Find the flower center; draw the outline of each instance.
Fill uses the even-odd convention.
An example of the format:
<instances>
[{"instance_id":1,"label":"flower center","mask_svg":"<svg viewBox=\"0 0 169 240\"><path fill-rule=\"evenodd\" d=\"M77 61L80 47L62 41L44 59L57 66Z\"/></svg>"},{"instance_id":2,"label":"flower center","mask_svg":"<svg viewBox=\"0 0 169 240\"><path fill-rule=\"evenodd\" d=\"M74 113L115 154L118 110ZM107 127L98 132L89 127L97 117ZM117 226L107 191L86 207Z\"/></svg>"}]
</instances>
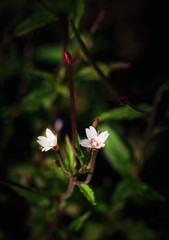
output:
<instances>
[{"instance_id":1,"label":"flower center","mask_svg":"<svg viewBox=\"0 0 169 240\"><path fill-rule=\"evenodd\" d=\"M98 142L95 140L91 140L91 144L93 148L94 147L98 146Z\"/></svg>"}]
</instances>

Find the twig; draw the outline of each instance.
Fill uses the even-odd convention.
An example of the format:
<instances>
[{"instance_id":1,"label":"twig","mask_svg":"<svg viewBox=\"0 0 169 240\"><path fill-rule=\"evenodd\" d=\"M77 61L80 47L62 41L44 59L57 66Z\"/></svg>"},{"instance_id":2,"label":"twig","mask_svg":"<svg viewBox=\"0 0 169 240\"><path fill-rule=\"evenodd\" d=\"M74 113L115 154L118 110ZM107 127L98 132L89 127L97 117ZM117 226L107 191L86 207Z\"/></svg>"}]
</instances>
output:
<instances>
[{"instance_id":1,"label":"twig","mask_svg":"<svg viewBox=\"0 0 169 240\"><path fill-rule=\"evenodd\" d=\"M87 49L87 48L80 37L80 36L77 29L76 28L74 24L72 19L70 19L70 22L72 29L81 48L88 61L94 69L99 76L104 82L108 88L117 99L120 97L119 93L117 91L114 86L110 83L110 81L103 73L100 69L92 59Z\"/></svg>"},{"instance_id":2,"label":"twig","mask_svg":"<svg viewBox=\"0 0 169 240\"><path fill-rule=\"evenodd\" d=\"M26 191L32 194L35 194L40 196L45 197L52 199L59 199L59 196L55 196L49 195L45 193L39 192L37 190L29 188L30 187L26 187L24 186L19 184L12 181L7 180L3 179L0 179L0 183L6 185L10 187L18 188L18 189Z\"/></svg>"},{"instance_id":3,"label":"twig","mask_svg":"<svg viewBox=\"0 0 169 240\"><path fill-rule=\"evenodd\" d=\"M70 175L71 173L67 170L65 165L64 162L64 161L61 155L60 150L56 151L58 158L60 164L62 168L65 173Z\"/></svg>"},{"instance_id":4,"label":"twig","mask_svg":"<svg viewBox=\"0 0 169 240\"><path fill-rule=\"evenodd\" d=\"M75 147L76 143L76 128L75 115L75 111L74 96L73 84L71 70L71 66L69 63L67 66L67 75L69 88L70 98L71 115L72 129L73 146Z\"/></svg>"},{"instance_id":5,"label":"twig","mask_svg":"<svg viewBox=\"0 0 169 240\"><path fill-rule=\"evenodd\" d=\"M145 140L143 144L142 149L143 154L145 154L145 152L150 141L152 137L152 134L153 126L157 112L158 106L161 100L161 98L164 92L169 89L169 84L168 82L164 84L160 87L155 96L153 103L151 114L149 118L149 119L146 132L145 136Z\"/></svg>"},{"instance_id":6,"label":"twig","mask_svg":"<svg viewBox=\"0 0 169 240\"><path fill-rule=\"evenodd\" d=\"M87 179L86 177L85 181L80 181L75 178L74 181L74 183L78 185L79 184L88 184L90 182L93 175L95 164L96 157L97 153L97 151L92 150L91 157L90 161L88 165L90 168L89 173L88 171Z\"/></svg>"},{"instance_id":7,"label":"twig","mask_svg":"<svg viewBox=\"0 0 169 240\"><path fill-rule=\"evenodd\" d=\"M71 196L72 192L74 188L74 184L73 177L72 175L70 178L70 180L66 193L64 193L64 194L60 196L60 200L64 200Z\"/></svg>"}]
</instances>

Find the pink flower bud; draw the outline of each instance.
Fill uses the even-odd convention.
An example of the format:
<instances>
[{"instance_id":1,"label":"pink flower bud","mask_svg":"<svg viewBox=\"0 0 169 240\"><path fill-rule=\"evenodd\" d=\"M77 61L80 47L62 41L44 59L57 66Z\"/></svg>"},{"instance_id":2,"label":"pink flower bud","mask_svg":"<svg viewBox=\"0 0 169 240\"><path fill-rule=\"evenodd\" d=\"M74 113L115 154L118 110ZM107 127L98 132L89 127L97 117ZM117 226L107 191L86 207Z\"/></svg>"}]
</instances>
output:
<instances>
[{"instance_id":1,"label":"pink flower bud","mask_svg":"<svg viewBox=\"0 0 169 240\"><path fill-rule=\"evenodd\" d=\"M92 124L93 127L96 128L99 121L98 117Z\"/></svg>"},{"instance_id":2,"label":"pink flower bud","mask_svg":"<svg viewBox=\"0 0 169 240\"><path fill-rule=\"evenodd\" d=\"M64 60L66 64L71 64L72 58L69 52L66 52L63 48L63 60Z\"/></svg>"},{"instance_id":3,"label":"pink flower bud","mask_svg":"<svg viewBox=\"0 0 169 240\"><path fill-rule=\"evenodd\" d=\"M118 99L118 100L121 106L122 105L123 106L127 104L128 103L128 99L126 97L122 97Z\"/></svg>"}]
</instances>

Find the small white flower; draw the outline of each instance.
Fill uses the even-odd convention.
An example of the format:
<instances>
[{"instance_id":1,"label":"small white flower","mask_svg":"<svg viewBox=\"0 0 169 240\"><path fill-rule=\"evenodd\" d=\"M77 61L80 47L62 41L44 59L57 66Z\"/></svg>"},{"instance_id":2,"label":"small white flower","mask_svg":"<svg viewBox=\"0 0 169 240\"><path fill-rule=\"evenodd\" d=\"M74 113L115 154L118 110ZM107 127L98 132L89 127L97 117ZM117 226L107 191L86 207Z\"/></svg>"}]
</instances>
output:
<instances>
[{"instance_id":1,"label":"small white flower","mask_svg":"<svg viewBox=\"0 0 169 240\"><path fill-rule=\"evenodd\" d=\"M56 145L57 147L57 135L54 135L51 130L47 128L46 131L46 136L48 137L40 136L39 136L37 141L42 147L41 146L42 151L46 151L45 152L55 147Z\"/></svg>"},{"instance_id":2,"label":"small white flower","mask_svg":"<svg viewBox=\"0 0 169 240\"><path fill-rule=\"evenodd\" d=\"M89 126L91 127L85 129L87 137L87 139L84 139L80 141L80 145L87 148L98 149L99 149L105 146L105 142L109 135L108 131L105 131L100 134L99 135L99 131L98 133L93 126Z\"/></svg>"}]
</instances>

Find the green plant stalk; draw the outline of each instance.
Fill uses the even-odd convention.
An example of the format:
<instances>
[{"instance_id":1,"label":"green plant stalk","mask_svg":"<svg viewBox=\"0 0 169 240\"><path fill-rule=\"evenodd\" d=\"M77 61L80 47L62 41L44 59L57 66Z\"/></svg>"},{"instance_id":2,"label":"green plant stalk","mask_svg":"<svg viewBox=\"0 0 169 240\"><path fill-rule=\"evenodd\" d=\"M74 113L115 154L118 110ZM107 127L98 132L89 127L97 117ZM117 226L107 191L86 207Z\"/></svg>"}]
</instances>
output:
<instances>
[{"instance_id":1,"label":"green plant stalk","mask_svg":"<svg viewBox=\"0 0 169 240\"><path fill-rule=\"evenodd\" d=\"M87 176L85 180L86 181L79 181L75 178L74 180L75 184L88 184L90 182L93 175L94 170L95 166L95 162L97 154L97 151L96 150L92 150L91 157L90 161L87 167L88 167L90 168Z\"/></svg>"},{"instance_id":2,"label":"green plant stalk","mask_svg":"<svg viewBox=\"0 0 169 240\"><path fill-rule=\"evenodd\" d=\"M57 156L61 167L65 173L70 175L71 174L67 169L64 163L64 161L60 152L60 150L59 150L55 153L57 153Z\"/></svg>"}]
</instances>

